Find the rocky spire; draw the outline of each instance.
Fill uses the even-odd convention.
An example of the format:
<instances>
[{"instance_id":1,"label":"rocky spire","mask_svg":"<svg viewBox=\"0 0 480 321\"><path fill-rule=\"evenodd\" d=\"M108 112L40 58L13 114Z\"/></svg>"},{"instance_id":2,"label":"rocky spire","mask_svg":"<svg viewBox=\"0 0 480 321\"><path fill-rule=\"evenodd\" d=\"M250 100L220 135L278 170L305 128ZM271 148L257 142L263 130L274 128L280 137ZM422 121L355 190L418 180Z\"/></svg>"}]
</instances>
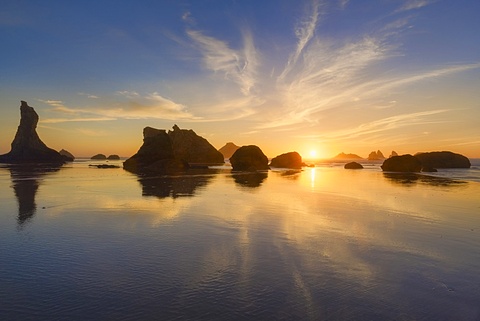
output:
<instances>
[{"instance_id":1,"label":"rocky spire","mask_svg":"<svg viewBox=\"0 0 480 321\"><path fill-rule=\"evenodd\" d=\"M28 106L27 102L21 101L20 111L21 115L20 123L17 130L15 137L11 145L11 150L8 154L0 155L0 162L9 163L62 163L65 161L64 157L54 150L46 146L37 134L36 129L39 118L33 107Z\"/></svg>"}]
</instances>

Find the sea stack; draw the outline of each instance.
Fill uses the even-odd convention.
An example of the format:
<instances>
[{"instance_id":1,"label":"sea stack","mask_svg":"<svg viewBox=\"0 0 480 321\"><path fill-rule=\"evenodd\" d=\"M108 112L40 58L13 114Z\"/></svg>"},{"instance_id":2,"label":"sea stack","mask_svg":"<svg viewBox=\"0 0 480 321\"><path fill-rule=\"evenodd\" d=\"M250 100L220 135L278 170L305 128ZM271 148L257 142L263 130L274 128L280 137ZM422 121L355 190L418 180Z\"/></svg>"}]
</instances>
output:
<instances>
[{"instance_id":1,"label":"sea stack","mask_svg":"<svg viewBox=\"0 0 480 321\"><path fill-rule=\"evenodd\" d=\"M21 101L20 111L21 113L20 125L19 125L14 139L11 145L11 151L6 154L0 155L0 163L51 163L62 164L66 161L65 157L56 151L48 147L42 142L37 133L36 130L39 118L33 107L28 106L27 102Z\"/></svg>"},{"instance_id":2,"label":"sea stack","mask_svg":"<svg viewBox=\"0 0 480 321\"><path fill-rule=\"evenodd\" d=\"M231 164L234 171L248 171L267 170L269 169L267 157L258 146L252 145L242 146L234 153L230 159Z\"/></svg>"}]
</instances>

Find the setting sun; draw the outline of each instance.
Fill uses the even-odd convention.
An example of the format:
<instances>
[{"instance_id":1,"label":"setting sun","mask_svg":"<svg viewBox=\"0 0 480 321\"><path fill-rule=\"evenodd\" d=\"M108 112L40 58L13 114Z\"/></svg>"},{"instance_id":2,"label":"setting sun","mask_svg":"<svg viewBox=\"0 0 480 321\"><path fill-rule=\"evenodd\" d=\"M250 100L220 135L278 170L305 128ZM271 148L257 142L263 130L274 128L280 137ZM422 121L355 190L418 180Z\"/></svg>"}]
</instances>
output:
<instances>
[{"instance_id":1,"label":"setting sun","mask_svg":"<svg viewBox=\"0 0 480 321\"><path fill-rule=\"evenodd\" d=\"M318 156L318 154L316 150L310 150L309 155L310 158L317 158Z\"/></svg>"}]
</instances>

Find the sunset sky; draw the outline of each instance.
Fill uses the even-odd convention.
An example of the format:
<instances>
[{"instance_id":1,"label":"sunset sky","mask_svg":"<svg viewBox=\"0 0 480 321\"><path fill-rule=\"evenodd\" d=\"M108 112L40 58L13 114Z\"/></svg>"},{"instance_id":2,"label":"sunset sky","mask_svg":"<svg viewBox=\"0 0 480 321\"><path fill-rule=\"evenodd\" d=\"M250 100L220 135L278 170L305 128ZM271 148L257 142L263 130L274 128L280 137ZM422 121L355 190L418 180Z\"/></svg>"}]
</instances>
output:
<instances>
[{"instance_id":1,"label":"sunset sky","mask_svg":"<svg viewBox=\"0 0 480 321\"><path fill-rule=\"evenodd\" d=\"M370 151L380 149L387 157L393 149L400 154L423 151L450 150L471 157L480 157L480 1L474 0L204 0L123 1L3 0L0 9L0 153L7 153L18 126L20 100L24 100L38 112L40 120L37 130L42 140L51 148L68 150L76 156L89 156L99 153L132 156L142 144L142 129L147 126L169 129L176 123L180 128L192 129L218 148L230 141L238 145L257 144L269 158L288 151L297 151L306 159L314 152L320 157L332 157L341 152L358 154L365 158Z\"/></svg>"}]
</instances>

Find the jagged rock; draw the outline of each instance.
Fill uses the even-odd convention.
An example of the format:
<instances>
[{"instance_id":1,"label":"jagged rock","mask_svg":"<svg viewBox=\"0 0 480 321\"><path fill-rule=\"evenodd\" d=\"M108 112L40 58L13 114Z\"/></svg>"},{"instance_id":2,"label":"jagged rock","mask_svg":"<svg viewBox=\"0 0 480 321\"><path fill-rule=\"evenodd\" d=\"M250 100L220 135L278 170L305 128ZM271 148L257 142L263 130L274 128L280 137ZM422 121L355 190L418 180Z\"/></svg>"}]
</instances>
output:
<instances>
[{"instance_id":1,"label":"jagged rock","mask_svg":"<svg viewBox=\"0 0 480 321\"><path fill-rule=\"evenodd\" d=\"M389 157L390 158L394 156L399 156L397 152L392 150L392 151Z\"/></svg>"},{"instance_id":2,"label":"jagged rock","mask_svg":"<svg viewBox=\"0 0 480 321\"><path fill-rule=\"evenodd\" d=\"M60 156L61 154L67 162L73 162L75 158L71 153L64 149L61 149L59 152Z\"/></svg>"},{"instance_id":3,"label":"jagged rock","mask_svg":"<svg viewBox=\"0 0 480 321\"><path fill-rule=\"evenodd\" d=\"M171 141L169 136L165 130L161 130L149 127L143 129L143 144L135 155L126 160L123 164L123 169L136 173L168 173L187 170L189 166L186 162L175 157Z\"/></svg>"},{"instance_id":4,"label":"jagged rock","mask_svg":"<svg viewBox=\"0 0 480 321\"><path fill-rule=\"evenodd\" d=\"M348 153L350 154L346 154L342 152L341 153L334 157L333 160L349 160L358 159L362 159L362 157L358 156L359 155Z\"/></svg>"},{"instance_id":5,"label":"jagged rock","mask_svg":"<svg viewBox=\"0 0 480 321\"><path fill-rule=\"evenodd\" d=\"M223 147L218 150L223 155L224 159L229 159L238 148L240 148L240 146L238 146L231 142L227 142Z\"/></svg>"},{"instance_id":6,"label":"jagged rock","mask_svg":"<svg viewBox=\"0 0 480 321\"><path fill-rule=\"evenodd\" d=\"M468 158L460 154L455 153L448 151L443 151L439 152L418 153L414 156L419 159L423 167L428 168L470 168L471 164Z\"/></svg>"},{"instance_id":7,"label":"jagged rock","mask_svg":"<svg viewBox=\"0 0 480 321\"><path fill-rule=\"evenodd\" d=\"M345 170L346 169L363 169L364 167L360 164L356 162L351 162L344 165Z\"/></svg>"},{"instance_id":8,"label":"jagged rock","mask_svg":"<svg viewBox=\"0 0 480 321\"><path fill-rule=\"evenodd\" d=\"M177 125L173 125L173 131L168 132L175 157L188 163L215 164L224 164L224 156L210 144L207 140L202 137L197 135L193 130L180 129Z\"/></svg>"},{"instance_id":9,"label":"jagged rock","mask_svg":"<svg viewBox=\"0 0 480 321\"><path fill-rule=\"evenodd\" d=\"M288 152L290 153L285 153L278 156L277 156L271 160L270 165L270 166L278 168L290 168L297 169L301 168L303 164L301 155L297 152Z\"/></svg>"},{"instance_id":10,"label":"jagged rock","mask_svg":"<svg viewBox=\"0 0 480 321\"><path fill-rule=\"evenodd\" d=\"M420 172L422 168L422 164L418 158L409 154L399 156L394 156L390 158L385 160L381 166L383 171L400 172Z\"/></svg>"},{"instance_id":11,"label":"jagged rock","mask_svg":"<svg viewBox=\"0 0 480 321\"><path fill-rule=\"evenodd\" d=\"M267 157L258 146L253 145L249 145L240 147L232 156L230 160L233 170L238 171L246 171L267 170L269 169Z\"/></svg>"},{"instance_id":12,"label":"jagged rock","mask_svg":"<svg viewBox=\"0 0 480 321\"><path fill-rule=\"evenodd\" d=\"M379 149L377 152L373 151L369 154L368 159L369 160L384 160L385 158L383 154Z\"/></svg>"},{"instance_id":13,"label":"jagged rock","mask_svg":"<svg viewBox=\"0 0 480 321\"><path fill-rule=\"evenodd\" d=\"M110 154L107 158L107 160L120 160L120 156L115 154L111 155Z\"/></svg>"},{"instance_id":14,"label":"jagged rock","mask_svg":"<svg viewBox=\"0 0 480 321\"><path fill-rule=\"evenodd\" d=\"M0 155L0 163L52 163L61 164L65 163L65 159L61 154L45 145L41 140L36 132L39 116L32 107L28 106L27 102L21 101L20 111L21 115L20 123L17 130L15 137L11 144L11 150L6 154Z\"/></svg>"},{"instance_id":15,"label":"jagged rock","mask_svg":"<svg viewBox=\"0 0 480 321\"><path fill-rule=\"evenodd\" d=\"M103 154L97 154L93 156L90 158L93 160L105 160L108 158Z\"/></svg>"}]
</instances>

